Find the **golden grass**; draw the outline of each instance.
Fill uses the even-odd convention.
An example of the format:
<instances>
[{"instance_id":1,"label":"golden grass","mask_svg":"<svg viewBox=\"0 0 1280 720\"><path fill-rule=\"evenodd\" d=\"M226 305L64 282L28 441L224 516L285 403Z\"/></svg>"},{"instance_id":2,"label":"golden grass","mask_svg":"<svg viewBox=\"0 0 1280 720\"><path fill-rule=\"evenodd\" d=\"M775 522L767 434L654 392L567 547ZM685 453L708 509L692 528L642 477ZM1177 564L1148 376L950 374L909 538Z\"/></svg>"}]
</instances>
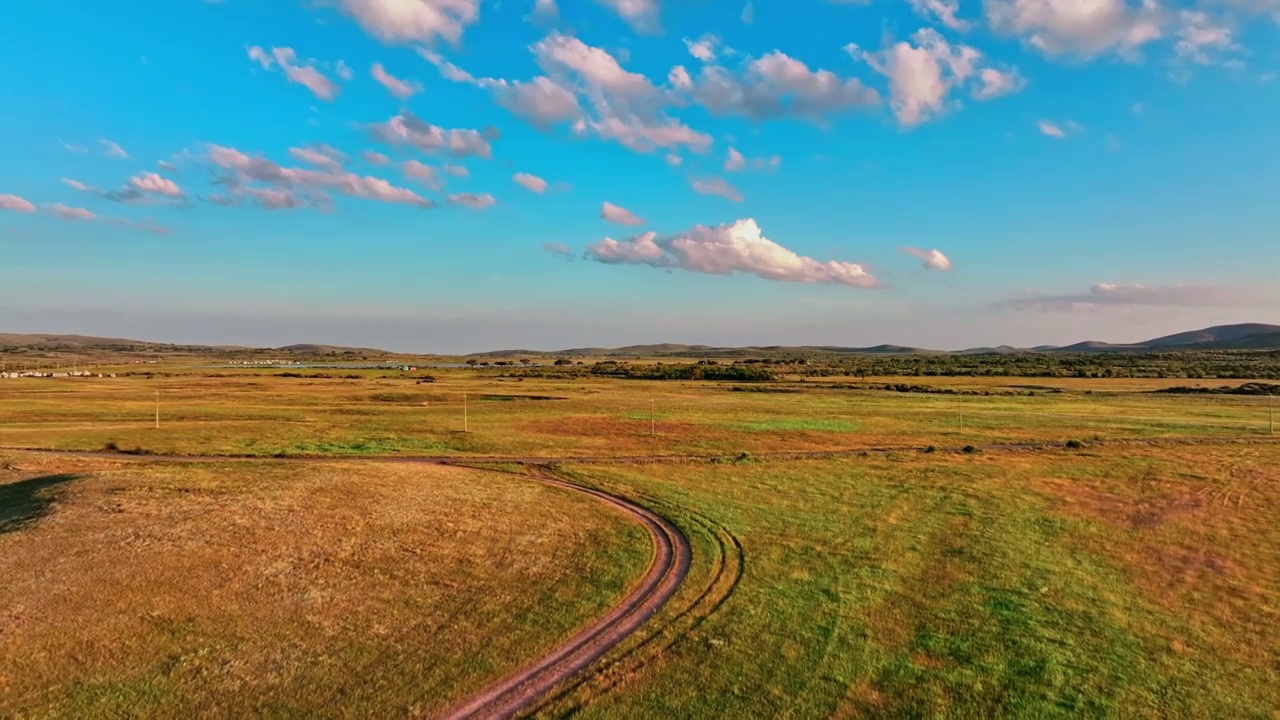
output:
<instances>
[{"instance_id":1,"label":"golden grass","mask_svg":"<svg viewBox=\"0 0 1280 720\"><path fill-rule=\"evenodd\" d=\"M624 517L585 497L512 476L462 469L379 465L263 464L137 466L93 460L51 459L17 455L0 465L0 491L18 522L0 522L0 716L32 717L322 715L365 717L429 714L537 655L615 602L649 562L649 539ZM62 484L40 481L56 473L77 476Z\"/></svg>"}]
</instances>

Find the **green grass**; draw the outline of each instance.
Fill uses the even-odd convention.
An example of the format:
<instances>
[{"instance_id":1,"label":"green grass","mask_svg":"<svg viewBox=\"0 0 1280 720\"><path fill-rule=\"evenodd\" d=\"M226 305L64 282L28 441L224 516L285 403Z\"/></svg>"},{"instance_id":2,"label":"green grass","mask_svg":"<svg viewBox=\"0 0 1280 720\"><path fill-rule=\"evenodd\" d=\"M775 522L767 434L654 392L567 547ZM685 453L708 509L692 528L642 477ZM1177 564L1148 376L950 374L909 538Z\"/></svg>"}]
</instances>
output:
<instances>
[{"instance_id":1,"label":"green grass","mask_svg":"<svg viewBox=\"0 0 1280 720\"><path fill-rule=\"evenodd\" d=\"M787 418L738 423L733 426L747 432L757 433L768 432L792 432L801 431L843 433L852 433L861 430L860 424L842 420L823 420L796 418Z\"/></svg>"},{"instance_id":2,"label":"green grass","mask_svg":"<svg viewBox=\"0 0 1280 720\"><path fill-rule=\"evenodd\" d=\"M586 717L1190 717L1265 717L1280 706L1280 619L1275 602L1280 590L1280 448L1226 448L932 457L916 454L855 460L573 470L580 480L706 515L728 527L744 545L745 575L725 604L659 657L654 657L620 690L597 694L586 708ZM1198 503L1197 493L1218 493L1226 486L1245 493L1246 505ZM1167 510L1155 524L1141 520L1153 502ZM675 516L689 532L697 530L680 514Z\"/></svg>"}]
</instances>

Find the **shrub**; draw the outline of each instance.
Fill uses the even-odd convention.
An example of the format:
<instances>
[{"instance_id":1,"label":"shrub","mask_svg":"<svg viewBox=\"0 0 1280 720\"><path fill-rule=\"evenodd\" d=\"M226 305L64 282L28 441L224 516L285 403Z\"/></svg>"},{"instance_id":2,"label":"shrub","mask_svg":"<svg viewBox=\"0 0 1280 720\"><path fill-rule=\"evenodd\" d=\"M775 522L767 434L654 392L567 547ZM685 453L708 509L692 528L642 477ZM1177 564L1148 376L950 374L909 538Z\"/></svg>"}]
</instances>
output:
<instances>
[{"instance_id":1,"label":"shrub","mask_svg":"<svg viewBox=\"0 0 1280 720\"><path fill-rule=\"evenodd\" d=\"M970 454L974 454L979 452L978 448L972 445L967 445L961 450L965 453Z\"/></svg>"},{"instance_id":2,"label":"shrub","mask_svg":"<svg viewBox=\"0 0 1280 720\"><path fill-rule=\"evenodd\" d=\"M1083 443L1074 439L1066 441L1065 446L1068 449L1077 450L1083 448Z\"/></svg>"},{"instance_id":3,"label":"shrub","mask_svg":"<svg viewBox=\"0 0 1280 720\"><path fill-rule=\"evenodd\" d=\"M930 454L938 452L938 447L932 444L927 446L924 450L925 453L930 453Z\"/></svg>"}]
</instances>

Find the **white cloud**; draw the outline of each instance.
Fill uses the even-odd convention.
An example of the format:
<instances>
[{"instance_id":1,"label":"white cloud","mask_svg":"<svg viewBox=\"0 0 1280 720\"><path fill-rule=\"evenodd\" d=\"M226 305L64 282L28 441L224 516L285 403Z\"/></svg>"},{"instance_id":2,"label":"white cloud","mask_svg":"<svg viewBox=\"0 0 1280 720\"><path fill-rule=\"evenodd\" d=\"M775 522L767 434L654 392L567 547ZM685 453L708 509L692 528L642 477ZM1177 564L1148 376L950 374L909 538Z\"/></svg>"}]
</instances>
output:
<instances>
[{"instance_id":1,"label":"white cloud","mask_svg":"<svg viewBox=\"0 0 1280 720\"><path fill-rule=\"evenodd\" d=\"M783 282L833 284L864 288L877 287L877 280L860 264L836 261L820 261L800 255L764 237L754 219L745 219L713 227L698 225L683 233L661 238L652 232L619 241L608 238L587 247L585 258L608 264L637 264L717 275L748 273L764 279Z\"/></svg>"},{"instance_id":2,"label":"white cloud","mask_svg":"<svg viewBox=\"0 0 1280 720\"><path fill-rule=\"evenodd\" d=\"M492 91L498 104L537 127L545 129L555 124L579 118L582 113L577 98L573 92L546 76L538 76L529 81L508 81L503 79L479 78L449 62L433 50L419 49L419 54L438 68L444 78L453 82L471 84Z\"/></svg>"},{"instance_id":3,"label":"white cloud","mask_svg":"<svg viewBox=\"0 0 1280 720\"><path fill-rule=\"evenodd\" d=\"M548 254L565 257L566 259L573 260L573 252L566 244L562 243L547 242L542 244L542 249Z\"/></svg>"},{"instance_id":4,"label":"white cloud","mask_svg":"<svg viewBox=\"0 0 1280 720\"><path fill-rule=\"evenodd\" d=\"M59 203L53 203L47 206L49 210L53 212L60 219L83 221L95 220L96 216L92 212L84 208L72 207Z\"/></svg>"},{"instance_id":5,"label":"white cloud","mask_svg":"<svg viewBox=\"0 0 1280 720\"><path fill-rule=\"evenodd\" d=\"M526 173L518 173L513 176L513 181L533 192L541 194L545 192L548 186L547 181L539 177Z\"/></svg>"},{"instance_id":6,"label":"white cloud","mask_svg":"<svg viewBox=\"0 0 1280 720\"><path fill-rule=\"evenodd\" d=\"M340 168L342 164L346 159L346 155L334 148L325 144L321 144L310 147L294 147L289 150L290 155L300 161L317 166L336 170Z\"/></svg>"},{"instance_id":7,"label":"white cloud","mask_svg":"<svg viewBox=\"0 0 1280 720\"><path fill-rule=\"evenodd\" d=\"M754 22L754 8L752 0L747 0L741 13L740 18L743 23L749 25Z\"/></svg>"},{"instance_id":8,"label":"white cloud","mask_svg":"<svg viewBox=\"0 0 1280 720\"><path fill-rule=\"evenodd\" d=\"M367 150L362 152L362 156L365 161L373 165L382 166L389 164L390 160L386 155L372 150Z\"/></svg>"},{"instance_id":9,"label":"white cloud","mask_svg":"<svg viewBox=\"0 0 1280 720\"><path fill-rule=\"evenodd\" d=\"M888 78L890 83L890 105L900 125L912 127L944 114L953 103L948 101L951 90L970 84L973 97L980 100L991 99L1020 89L1024 83L1015 71L1003 71L989 67L982 67L985 63L983 55L972 47L961 44L953 47L937 31L925 28L914 33L911 38L916 44L901 40L878 52L869 52L851 44L844 49L853 57L864 60L875 70Z\"/></svg>"},{"instance_id":10,"label":"white cloud","mask_svg":"<svg viewBox=\"0 0 1280 720\"><path fill-rule=\"evenodd\" d=\"M958 0L910 0L911 5L916 14L926 19L935 19L950 29L962 32L967 31L972 24L957 17L959 6Z\"/></svg>"},{"instance_id":11,"label":"white cloud","mask_svg":"<svg viewBox=\"0 0 1280 720\"><path fill-rule=\"evenodd\" d=\"M680 155L673 153L668 153L665 158L666 163L670 166L675 167L682 165L683 159Z\"/></svg>"},{"instance_id":12,"label":"white cloud","mask_svg":"<svg viewBox=\"0 0 1280 720\"><path fill-rule=\"evenodd\" d=\"M141 191L173 198L182 197L182 191L176 183L153 172L143 172L129 180L131 185Z\"/></svg>"},{"instance_id":13,"label":"white cloud","mask_svg":"<svg viewBox=\"0 0 1280 720\"><path fill-rule=\"evenodd\" d=\"M403 44L418 42L432 42L439 37L454 44L459 41L465 27L479 19L480 0L339 0L340 7L355 20L368 33L384 43Z\"/></svg>"},{"instance_id":14,"label":"white cloud","mask_svg":"<svg viewBox=\"0 0 1280 720\"><path fill-rule=\"evenodd\" d=\"M698 194L716 195L735 202L743 202L744 198L736 188L722 178L708 178L706 179L695 179L692 183L692 187Z\"/></svg>"},{"instance_id":15,"label":"white cloud","mask_svg":"<svg viewBox=\"0 0 1280 720\"><path fill-rule=\"evenodd\" d=\"M35 206L25 199L19 196L10 194L0 194L0 210L5 210L26 213L35 213Z\"/></svg>"},{"instance_id":16,"label":"white cloud","mask_svg":"<svg viewBox=\"0 0 1280 720\"><path fill-rule=\"evenodd\" d=\"M400 99L406 99L423 90L421 83L413 80L405 80L397 78L386 72L381 63L374 63L371 68L371 74L374 79L381 84L394 96Z\"/></svg>"},{"instance_id":17,"label":"white cloud","mask_svg":"<svg viewBox=\"0 0 1280 720\"><path fill-rule=\"evenodd\" d=\"M64 141L60 141L61 144L64 150L73 154L87 154L90 150L83 146L68 143Z\"/></svg>"},{"instance_id":18,"label":"white cloud","mask_svg":"<svg viewBox=\"0 0 1280 720\"><path fill-rule=\"evenodd\" d=\"M538 20L545 21L556 21L559 17L559 11L556 0L535 0L533 12L533 17Z\"/></svg>"},{"instance_id":19,"label":"white cloud","mask_svg":"<svg viewBox=\"0 0 1280 720\"><path fill-rule=\"evenodd\" d=\"M1125 58L1134 58L1142 46L1162 37L1165 14L1155 0L1141 0L1141 5L1132 5L1126 0L985 0L984 8L991 29L1004 34L1017 36L1048 56L1068 55L1088 59L1113 51Z\"/></svg>"},{"instance_id":20,"label":"white cloud","mask_svg":"<svg viewBox=\"0 0 1280 720\"><path fill-rule=\"evenodd\" d=\"M1100 283L1093 286L1085 293L1056 295L1032 294L1000 302L1000 306L1021 310L1060 311L1086 311L1121 306L1191 307L1242 306L1259 306L1268 304L1269 300L1255 292L1242 288L1208 285L1185 284L1157 285Z\"/></svg>"},{"instance_id":21,"label":"white cloud","mask_svg":"<svg viewBox=\"0 0 1280 720\"><path fill-rule=\"evenodd\" d=\"M1184 10L1179 13L1178 41L1175 46L1175 60L1205 65L1218 63L1221 53L1242 49L1233 41L1234 31L1230 26L1213 19L1206 13L1200 11Z\"/></svg>"},{"instance_id":22,"label":"white cloud","mask_svg":"<svg viewBox=\"0 0 1280 720\"><path fill-rule=\"evenodd\" d=\"M613 204L609 202L605 201L602 205L600 217L605 220L625 225L632 226L643 224L644 220L625 208Z\"/></svg>"},{"instance_id":23,"label":"white cloud","mask_svg":"<svg viewBox=\"0 0 1280 720\"><path fill-rule=\"evenodd\" d=\"M402 166L405 176L417 180L430 189L438 191L444 188L445 183L438 169L415 160L408 160Z\"/></svg>"},{"instance_id":24,"label":"white cloud","mask_svg":"<svg viewBox=\"0 0 1280 720\"><path fill-rule=\"evenodd\" d=\"M460 193L447 195L447 199L450 204L461 205L468 207L475 210L481 210L493 206L496 202L495 198L489 194Z\"/></svg>"},{"instance_id":25,"label":"white cloud","mask_svg":"<svg viewBox=\"0 0 1280 720\"><path fill-rule=\"evenodd\" d=\"M470 174L468 169L464 166L447 164L443 166L444 172L454 177L465 178L469 177Z\"/></svg>"},{"instance_id":26,"label":"white cloud","mask_svg":"<svg viewBox=\"0 0 1280 720\"><path fill-rule=\"evenodd\" d=\"M714 35L708 34L697 40L684 39L684 43L690 54L695 58L704 63L710 63L715 61L717 56L717 49L720 44L720 39Z\"/></svg>"},{"instance_id":27,"label":"white cloud","mask_svg":"<svg viewBox=\"0 0 1280 720\"><path fill-rule=\"evenodd\" d=\"M1037 122L1037 126L1042 135L1057 139L1065 139L1070 134L1084 131L1083 126L1076 122L1071 120L1065 121L1059 124L1048 120L1042 119Z\"/></svg>"},{"instance_id":28,"label":"white cloud","mask_svg":"<svg viewBox=\"0 0 1280 720\"><path fill-rule=\"evenodd\" d=\"M906 253L922 260L922 264L925 269L941 271L950 271L953 267L951 261L940 251L936 249L927 249L907 246L899 248L902 252Z\"/></svg>"},{"instance_id":29,"label":"white cloud","mask_svg":"<svg viewBox=\"0 0 1280 720\"><path fill-rule=\"evenodd\" d=\"M720 116L740 116L755 120L765 120L791 117L820 121L828 115L848 110L876 106L879 102L879 95L856 78L842 78L827 70L810 70L806 64L777 50L762 57L746 61L736 73L718 65L707 65L701 69L695 81L692 96L713 114Z\"/></svg>"},{"instance_id":30,"label":"white cloud","mask_svg":"<svg viewBox=\"0 0 1280 720\"><path fill-rule=\"evenodd\" d=\"M612 10L638 33L648 34L660 32L658 0L594 0L599 4L606 6Z\"/></svg>"},{"instance_id":31,"label":"white cloud","mask_svg":"<svg viewBox=\"0 0 1280 720\"><path fill-rule=\"evenodd\" d=\"M668 75L668 83L677 90L682 91L687 91L693 88L693 82L691 77L686 68L682 66L674 66Z\"/></svg>"},{"instance_id":32,"label":"white cloud","mask_svg":"<svg viewBox=\"0 0 1280 720\"><path fill-rule=\"evenodd\" d=\"M342 60L338 60L334 68L336 74L342 79L348 81L353 79L355 75L355 71Z\"/></svg>"},{"instance_id":33,"label":"white cloud","mask_svg":"<svg viewBox=\"0 0 1280 720\"><path fill-rule=\"evenodd\" d=\"M447 130L423 121L407 110L402 110L400 114L382 123L371 125L372 136L381 141L393 145L409 145L421 151L430 153L445 152L455 157L475 156L486 159L492 158L491 146L481 133L472 129L453 129Z\"/></svg>"},{"instance_id":34,"label":"white cloud","mask_svg":"<svg viewBox=\"0 0 1280 720\"><path fill-rule=\"evenodd\" d=\"M317 99L332 102L340 91L339 86L316 68L315 61L310 59L303 63L299 63L295 51L288 47L273 47L269 56L264 49L258 46L251 46L247 52L249 58L269 70L276 64L280 66L289 82L306 87Z\"/></svg>"},{"instance_id":35,"label":"white cloud","mask_svg":"<svg viewBox=\"0 0 1280 720\"><path fill-rule=\"evenodd\" d=\"M727 157L724 163L723 168L725 172L737 172L743 170L747 164L744 156L739 151L732 147L729 147Z\"/></svg>"},{"instance_id":36,"label":"white cloud","mask_svg":"<svg viewBox=\"0 0 1280 720\"><path fill-rule=\"evenodd\" d=\"M101 137L99 141L103 148L103 154L107 157L118 159L130 159L130 155L115 142Z\"/></svg>"},{"instance_id":37,"label":"white cloud","mask_svg":"<svg viewBox=\"0 0 1280 720\"><path fill-rule=\"evenodd\" d=\"M181 169L176 164L168 161L161 160L157 162L157 167L166 172L173 174L181 174Z\"/></svg>"}]
</instances>

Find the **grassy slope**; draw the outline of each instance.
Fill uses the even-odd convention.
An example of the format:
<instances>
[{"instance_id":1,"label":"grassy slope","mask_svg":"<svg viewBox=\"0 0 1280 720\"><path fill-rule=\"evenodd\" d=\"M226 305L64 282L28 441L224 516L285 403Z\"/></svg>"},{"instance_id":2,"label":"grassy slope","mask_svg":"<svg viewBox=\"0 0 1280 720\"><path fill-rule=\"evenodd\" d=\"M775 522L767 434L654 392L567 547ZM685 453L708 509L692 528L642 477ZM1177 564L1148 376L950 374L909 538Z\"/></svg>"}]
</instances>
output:
<instances>
[{"instance_id":1,"label":"grassy slope","mask_svg":"<svg viewBox=\"0 0 1280 720\"><path fill-rule=\"evenodd\" d=\"M577 470L578 477L629 493L647 495L704 513L732 529L744 546L746 574L724 606L624 686L589 705L588 717L1016 716L1021 717L1269 717L1280 701L1280 447L1232 447L1118 452L939 456L908 454L887 459Z\"/></svg>"},{"instance_id":2,"label":"grassy slope","mask_svg":"<svg viewBox=\"0 0 1280 720\"><path fill-rule=\"evenodd\" d=\"M621 515L601 508L591 499L509 476L443 468L259 465L101 468L102 462L57 461L57 472L82 475L68 482L28 482L53 472L37 459L18 457L0 463L0 496L7 508L0 521L0 613L5 630L0 647L0 717L346 716L379 717L431 713L544 651L614 603L649 561L649 538Z\"/></svg>"}]
</instances>

